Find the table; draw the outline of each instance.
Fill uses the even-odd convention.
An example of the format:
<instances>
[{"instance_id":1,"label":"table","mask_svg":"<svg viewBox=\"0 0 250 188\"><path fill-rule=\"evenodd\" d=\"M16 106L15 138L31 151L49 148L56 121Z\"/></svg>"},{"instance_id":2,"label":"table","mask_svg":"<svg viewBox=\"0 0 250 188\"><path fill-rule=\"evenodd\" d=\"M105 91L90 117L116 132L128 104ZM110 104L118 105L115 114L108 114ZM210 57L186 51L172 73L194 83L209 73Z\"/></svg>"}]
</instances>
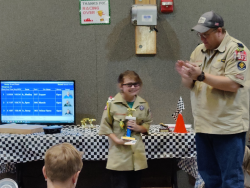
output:
<instances>
[{"instance_id":1,"label":"table","mask_svg":"<svg viewBox=\"0 0 250 188\"><path fill-rule=\"evenodd\" d=\"M99 160L106 160L108 155L108 138L105 136L99 136L97 133L100 127L97 124L96 128L91 129L89 128L83 129L76 126L64 126L60 134L55 134L47 135L43 133L36 133L27 135L7 134L0 134L0 173L14 171L15 167L13 164L23 163L31 161L43 160L46 150L52 146L59 143L68 142L74 145L79 151L83 151L84 153L83 159L92 161ZM196 157L196 146L194 137L195 133L191 132L186 134L166 133L160 133L159 131L160 125L150 125L149 135L143 135L142 137L145 144L146 155L148 159L171 158L179 158L183 159Z\"/></svg>"},{"instance_id":2,"label":"table","mask_svg":"<svg viewBox=\"0 0 250 188\"><path fill-rule=\"evenodd\" d=\"M195 157L193 158L189 158L181 159L178 163L179 168L180 168L184 171L193 176L196 180L195 184L195 188L203 188L205 184L205 183L202 178L198 171L197 160L197 158Z\"/></svg>"},{"instance_id":3,"label":"table","mask_svg":"<svg viewBox=\"0 0 250 188\"><path fill-rule=\"evenodd\" d=\"M51 134L37 133L25 135L9 134L0 134L0 164L19 163L24 163L30 161L42 160L47 149L56 144L66 142L73 144L79 151L84 151L83 160L106 160L108 155L108 138L105 136L100 136L96 133L100 130L98 125L93 129L88 128L84 129L74 126L72 127L68 126L64 126L61 134ZM195 133L180 134L172 133L159 133L159 125L152 125L150 128L150 135L143 135L142 137L145 144L146 154L148 159L167 158L191 158L196 156L196 149L194 137Z\"/></svg>"}]
</instances>

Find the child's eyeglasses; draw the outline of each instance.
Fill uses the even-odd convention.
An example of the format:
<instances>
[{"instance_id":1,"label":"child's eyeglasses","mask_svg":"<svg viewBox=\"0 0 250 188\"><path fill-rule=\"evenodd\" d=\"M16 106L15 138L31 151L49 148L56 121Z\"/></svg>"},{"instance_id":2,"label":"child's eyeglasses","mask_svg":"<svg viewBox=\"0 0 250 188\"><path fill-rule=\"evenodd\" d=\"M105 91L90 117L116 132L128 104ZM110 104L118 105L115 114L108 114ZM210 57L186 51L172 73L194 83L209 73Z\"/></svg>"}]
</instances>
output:
<instances>
[{"instance_id":1,"label":"child's eyeglasses","mask_svg":"<svg viewBox=\"0 0 250 188\"><path fill-rule=\"evenodd\" d=\"M140 86L140 83L136 83L138 82L134 83L130 83L124 84L121 85L126 85L128 87L132 87L132 86L136 87Z\"/></svg>"}]
</instances>

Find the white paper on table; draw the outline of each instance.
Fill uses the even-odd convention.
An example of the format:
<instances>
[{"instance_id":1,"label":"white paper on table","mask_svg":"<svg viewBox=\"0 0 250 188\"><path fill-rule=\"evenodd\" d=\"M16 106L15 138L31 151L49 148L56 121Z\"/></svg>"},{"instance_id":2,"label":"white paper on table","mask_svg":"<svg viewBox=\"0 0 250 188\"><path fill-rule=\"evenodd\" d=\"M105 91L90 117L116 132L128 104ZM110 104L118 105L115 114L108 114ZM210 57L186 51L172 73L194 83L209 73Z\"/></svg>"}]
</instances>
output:
<instances>
[{"instance_id":1,"label":"white paper on table","mask_svg":"<svg viewBox=\"0 0 250 188\"><path fill-rule=\"evenodd\" d=\"M137 140L132 140L128 142L125 142L124 146L125 145L134 145L135 144Z\"/></svg>"},{"instance_id":2,"label":"white paper on table","mask_svg":"<svg viewBox=\"0 0 250 188\"><path fill-rule=\"evenodd\" d=\"M176 124L163 124L166 125L170 128L175 128ZM190 124L185 124L185 127L189 129L190 128L192 128L192 125Z\"/></svg>"}]
</instances>

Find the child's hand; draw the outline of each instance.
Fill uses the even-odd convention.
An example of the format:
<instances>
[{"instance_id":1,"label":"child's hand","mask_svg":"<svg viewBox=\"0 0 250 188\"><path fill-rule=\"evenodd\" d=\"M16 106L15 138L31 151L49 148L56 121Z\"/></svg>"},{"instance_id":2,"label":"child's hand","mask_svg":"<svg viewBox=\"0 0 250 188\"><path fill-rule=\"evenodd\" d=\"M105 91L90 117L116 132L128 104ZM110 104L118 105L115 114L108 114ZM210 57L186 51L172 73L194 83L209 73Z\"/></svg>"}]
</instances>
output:
<instances>
[{"instance_id":1,"label":"child's hand","mask_svg":"<svg viewBox=\"0 0 250 188\"><path fill-rule=\"evenodd\" d=\"M132 130L136 132L141 132L142 130L141 131L141 126L140 126L135 123L137 122L133 120L129 120L127 123L127 125L128 129Z\"/></svg>"},{"instance_id":2,"label":"child's hand","mask_svg":"<svg viewBox=\"0 0 250 188\"><path fill-rule=\"evenodd\" d=\"M115 139L115 143L120 145L124 145L127 141L128 143L128 140L118 139L118 137L116 141Z\"/></svg>"},{"instance_id":3,"label":"child's hand","mask_svg":"<svg viewBox=\"0 0 250 188\"><path fill-rule=\"evenodd\" d=\"M127 142L129 141L127 140L123 140L119 138L117 138L117 136L113 133L112 133L108 135L116 144L123 145Z\"/></svg>"}]
</instances>

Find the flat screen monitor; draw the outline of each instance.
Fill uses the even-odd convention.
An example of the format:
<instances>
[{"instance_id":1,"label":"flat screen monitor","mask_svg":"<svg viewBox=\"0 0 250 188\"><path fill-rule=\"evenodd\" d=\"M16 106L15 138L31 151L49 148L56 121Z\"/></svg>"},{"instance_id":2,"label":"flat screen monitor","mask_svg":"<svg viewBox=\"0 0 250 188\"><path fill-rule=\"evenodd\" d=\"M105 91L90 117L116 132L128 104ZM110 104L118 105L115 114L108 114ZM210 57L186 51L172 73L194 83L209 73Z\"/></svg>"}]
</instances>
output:
<instances>
[{"instance_id":1,"label":"flat screen monitor","mask_svg":"<svg viewBox=\"0 0 250 188\"><path fill-rule=\"evenodd\" d=\"M45 124L49 125L62 124L75 124L75 81L6 81L1 81L1 123L4 124L8 123L27 124Z\"/></svg>"}]
</instances>

